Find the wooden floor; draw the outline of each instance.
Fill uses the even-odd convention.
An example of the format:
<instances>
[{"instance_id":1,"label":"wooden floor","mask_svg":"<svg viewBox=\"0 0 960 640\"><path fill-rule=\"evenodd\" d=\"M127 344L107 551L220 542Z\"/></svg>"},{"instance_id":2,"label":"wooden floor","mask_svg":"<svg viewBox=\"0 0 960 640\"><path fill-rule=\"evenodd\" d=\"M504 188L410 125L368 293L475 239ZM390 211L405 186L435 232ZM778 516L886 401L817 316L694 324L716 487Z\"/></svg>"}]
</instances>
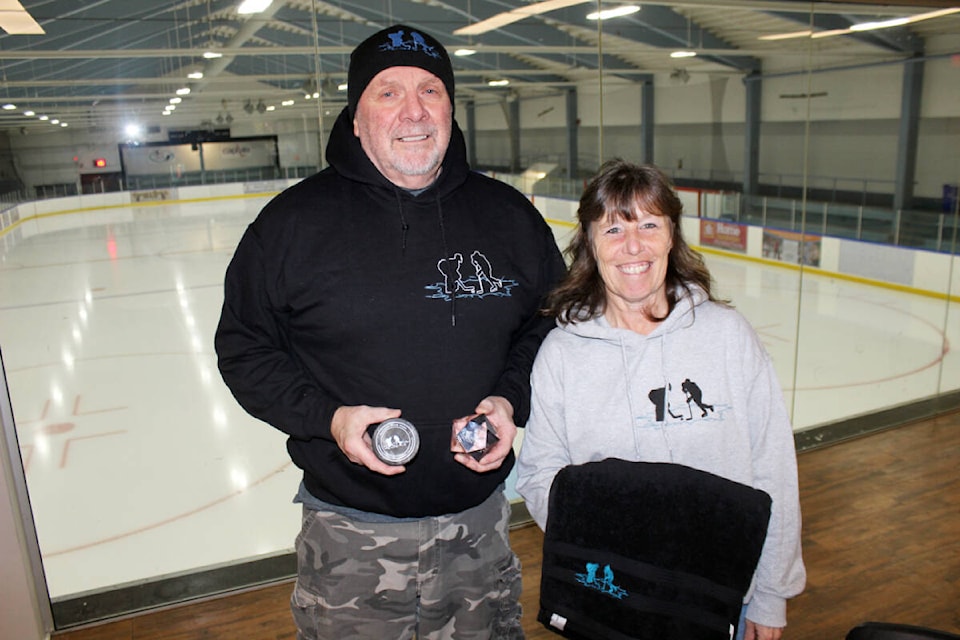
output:
<instances>
[{"instance_id":1,"label":"wooden floor","mask_svg":"<svg viewBox=\"0 0 960 640\"><path fill-rule=\"evenodd\" d=\"M931 627L960 633L960 412L799 454L801 497L804 521L804 555L808 572L807 590L789 604L786 640L842 640L850 628L865 620L891 621ZM55 640L293 640L295 636L287 604L292 583L288 582L53 635ZM559 638L536 622L542 534L534 525L513 530L512 542L524 565L524 624L528 640Z\"/></svg>"}]
</instances>

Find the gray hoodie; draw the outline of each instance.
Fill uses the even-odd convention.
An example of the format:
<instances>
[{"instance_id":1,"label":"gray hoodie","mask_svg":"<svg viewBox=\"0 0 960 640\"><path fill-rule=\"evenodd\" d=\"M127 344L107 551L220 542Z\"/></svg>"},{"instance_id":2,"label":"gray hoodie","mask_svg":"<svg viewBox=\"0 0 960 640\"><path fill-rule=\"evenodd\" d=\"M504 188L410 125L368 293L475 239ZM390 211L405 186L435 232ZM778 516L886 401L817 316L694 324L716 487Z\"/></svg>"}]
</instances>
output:
<instances>
[{"instance_id":1,"label":"gray hoodie","mask_svg":"<svg viewBox=\"0 0 960 640\"><path fill-rule=\"evenodd\" d=\"M799 594L806 583L801 553L801 528L796 459L793 434L773 365L754 330L740 313L727 306L709 301L704 291L695 287L691 295L684 295L666 320L648 335L612 327L603 316L557 327L547 336L537 356L532 373L532 405L519 457L517 488L538 525L545 529L550 486L557 472L563 467L612 457L634 461L678 463L699 469L766 491L774 502L767 536L748 600L747 618L764 626L783 627L786 623L786 599Z\"/></svg>"}]
</instances>

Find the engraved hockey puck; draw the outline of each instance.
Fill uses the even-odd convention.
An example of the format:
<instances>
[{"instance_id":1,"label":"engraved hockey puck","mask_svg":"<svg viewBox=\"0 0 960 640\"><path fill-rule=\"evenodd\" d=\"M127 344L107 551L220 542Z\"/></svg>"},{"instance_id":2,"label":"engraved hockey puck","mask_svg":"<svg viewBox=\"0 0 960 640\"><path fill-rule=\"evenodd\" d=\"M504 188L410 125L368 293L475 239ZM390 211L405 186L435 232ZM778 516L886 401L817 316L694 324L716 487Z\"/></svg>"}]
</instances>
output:
<instances>
[{"instance_id":1,"label":"engraved hockey puck","mask_svg":"<svg viewBox=\"0 0 960 640\"><path fill-rule=\"evenodd\" d=\"M372 437L374 451L379 459L388 464L397 466L406 464L418 453L420 441L419 433L411 422L398 418L387 420L379 424L374 430Z\"/></svg>"}]
</instances>

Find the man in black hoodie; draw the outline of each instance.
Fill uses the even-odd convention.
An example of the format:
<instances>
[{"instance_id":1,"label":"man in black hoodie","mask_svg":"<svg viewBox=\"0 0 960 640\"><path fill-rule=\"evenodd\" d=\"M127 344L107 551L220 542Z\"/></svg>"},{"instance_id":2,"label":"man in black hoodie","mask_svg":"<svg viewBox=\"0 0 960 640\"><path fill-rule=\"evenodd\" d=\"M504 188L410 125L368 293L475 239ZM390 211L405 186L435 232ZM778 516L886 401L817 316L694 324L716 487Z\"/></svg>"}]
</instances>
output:
<instances>
[{"instance_id":1,"label":"man in black hoodie","mask_svg":"<svg viewBox=\"0 0 960 640\"><path fill-rule=\"evenodd\" d=\"M422 31L397 24L366 39L351 54L347 105L334 125L326 152L329 167L273 198L246 231L226 272L224 305L215 340L221 374L239 403L251 414L288 434L288 453L304 475L295 500L303 504L303 524L297 543L299 572L291 603L301 639L520 638L520 566L508 543L509 506L503 484L514 464L513 441L529 414L529 374L536 351L554 321L539 314L543 297L566 270L547 223L522 193L468 169L462 133L454 120L454 74L444 46ZM416 427L419 453L403 465L385 463L372 449L369 426L399 417ZM482 458L451 452L451 432L477 413L485 413L499 437Z\"/></svg>"}]
</instances>

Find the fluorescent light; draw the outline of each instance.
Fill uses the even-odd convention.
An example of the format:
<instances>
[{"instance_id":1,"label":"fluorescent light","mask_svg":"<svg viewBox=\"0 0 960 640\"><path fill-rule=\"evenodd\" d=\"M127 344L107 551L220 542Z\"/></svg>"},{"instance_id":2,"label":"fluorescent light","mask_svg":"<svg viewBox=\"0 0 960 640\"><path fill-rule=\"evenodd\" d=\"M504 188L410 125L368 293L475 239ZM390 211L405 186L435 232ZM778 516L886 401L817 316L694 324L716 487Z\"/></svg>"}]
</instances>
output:
<instances>
[{"instance_id":1,"label":"fluorescent light","mask_svg":"<svg viewBox=\"0 0 960 640\"><path fill-rule=\"evenodd\" d=\"M179 96L187 95L191 92L190 88L186 87L184 87L176 90L176 94Z\"/></svg>"},{"instance_id":2,"label":"fluorescent light","mask_svg":"<svg viewBox=\"0 0 960 640\"><path fill-rule=\"evenodd\" d=\"M338 85L337 89L342 92L347 91L348 87L348 83L343 83Z\"/></svg>"},{"instance_id":3,"label":"fluorescent light","mask_svg":"<svg viewBox=\"0 0 960 640\"><path fill-rule=\"evenodd\" d=\"M182 98L178 97L174 97L169 99L169 103L172 105L180 104L182 102Z\"/></svg>"},{"instance_id":4,"label":"fluorescent light","mask_svg":"<svg viewBox=\"0 0 960 640\"><path fill-rule=\"evenodd\" d=\"M239 14L243 15L263 12L266 9L272 4L272 0L244 0L239 6L237 10Z\"/></svg>"},{"instance_id":5,"label":"fluorescent light","mask_svg":"<svg viewBox=\"0 0 960 640\"><path fill-rule=\"evenodd\" d=\"M588 20L603 20L630 15L639 11L640 11L640 6L634 5L626 5L611 9L607 9L591 13L586 16Z\"/></svg>"},{"instance_id":6,"label":"fluorescent light","mask_svg":"<svg viewBox=\"0 0 960 640\"><path fill-rule=\"evenodd\" d=\"M49 116L45 115L42 115L38 116L38 119L42 121L46 121L49 120Z\"/></svg>"},{"instance_id":7,"label":"fluorescent light","mask_svg":"<svg viewBox=\"0 0 960 640\"><path fill-rule=\"evenodd\" d=\"M202 79L203 77L203 72L201 71L196 71L189 73L187 77L191 79Z\"/></svg>"},{"instance_id":8,"label":"fluorescent light","mask_svg":"<svg viewBox=\"0 0 960 640\"><path fill-rule=\"evenodd\" d=\"M530 16L538 15L559 9L590 2L592 0L547 0L514 9L493 16L487 19L453 31L453 35L476 35L488 32L524 19Z\"/></svg>"},{"instance_id":9,"label":"fluorescent light","mask_svg":"<svg viewBox=\"0 0 960 640\"><path fill-rule=\"evenodd\" d=\"M283 106L291 106L295 104L295 102L293 99L289 99L281 102L282 107Z\"/></svg>"},{"instance_id":10,"label":"fluorescent light","mask_svg":"<svg viewBox=\"0 0 960 640\"><path fill-rule=\"evenodd\" d=\"M830 30L815 32L809 36L814 39L817 39L826 37L830 37L838 35L846 35L852 32L848 29L834 29Z\"/></svg>"},{"instance_id":11,"label":"fluorescent light","mask_svg":"<svg viewBox=\"0 0 960 640\"><path fill-rule=\"evenodd\" d=\"M474 55L477 51L475 49L461 48L454 51L454 55L457 56L462 57Z\"/></svg>"},{"instance_id":12,"label":"fluorescent light","mask_svg":"<svg viewBox=\"0 0 960 640\"><path fill-rule=\"evenodd\" d=\"M14 35L36 35L45 34L44 30L28 12L24 8L18 0L4 0L0 5L0 27L9 34Z\"/></svg>"},{"instance_id":13,"label":"fluorescent light","mask_svg":"<svg viewBox=\"0 0 960 640\"><path fill-rule=\"evenodd\" d=\"M849 29L856 32L861 31L866 31L901 26L909 23L909 18L897 18L895 19L880 21L868 22L851 25Z\"/></svg>"},{"instance_id":14,"label":"fluorescent light","mask_svg":"<svg viewBox=\"0 0 960 640\"><path fill-rule=\"evenodd\" d=\"M224 55L222 53L213 51L207 51L202 54L205 59L215 59L220 58Z\"/></svg>"},{"instance_id":15,"label":"fluorescent light","mask_svg":"<svg viewBox=\"0 0 960 640\"><path fill-rule=\"evenodd\" d=\"M493 87L498 87L505 86L509 85L509 79L500 79L498 80L490 80L487 82L488 86Z\"/></svg>"},{"instance_id":16,"label":"fluorescent light","mask_svg":"<svg viewBox=\"0 0 960 640\"><path fill-rule=\"evenodd\" d=\"M35 115L35 112L31 110L27 110L23 112L25 116L31 117Z\"/></svg>"},{"instance_id":17,"label":"fluorescent light","mask_svg":"<svg viewBox=\"0 0 960 640\"><path fill-rule=\"evenodd\" d=\"M696 57L697 53L693 51L675 51L670 54L670 58L685 58Z\"/></svg>"},{"instance_id":18,"label":"fluorescent light","mask_svg":"<svg viewBox=\"0 0 960 640\"><path fill-rule=\"evenodd\" d=\"M768 41L781 40L804 37L810 37L815 39L840 35L847 35L853 33L901 26L953 14L960 13L960 7L952 7L906 17L896 18L888 20L868 22L852 25L846 29L837 29L815 32L809 30L761 36L757 39Z\"/></svg>"},{"instance_id":19,"label":"fluorescent light","mask_svg":"<svg viewBox=\"0 0 960 640\"><path fill-rule=\"evenodd\" d=\"M810 30L799 31L787 33L775 34L761 36L757 39L767 41L773 41L805 37L809 37L814 33Z\"/></svg>"},{"instance_id":20,"label":"fluorescent light","mask_svg":"<svg viewBox=\"0 0 960 640\"><path fill-rule=\"evenodd\" d=\"M10 103L6 103L2 105L2 109L5 110L14 110L17 108L15 104Z\"/></svg>"}]
</instances>

